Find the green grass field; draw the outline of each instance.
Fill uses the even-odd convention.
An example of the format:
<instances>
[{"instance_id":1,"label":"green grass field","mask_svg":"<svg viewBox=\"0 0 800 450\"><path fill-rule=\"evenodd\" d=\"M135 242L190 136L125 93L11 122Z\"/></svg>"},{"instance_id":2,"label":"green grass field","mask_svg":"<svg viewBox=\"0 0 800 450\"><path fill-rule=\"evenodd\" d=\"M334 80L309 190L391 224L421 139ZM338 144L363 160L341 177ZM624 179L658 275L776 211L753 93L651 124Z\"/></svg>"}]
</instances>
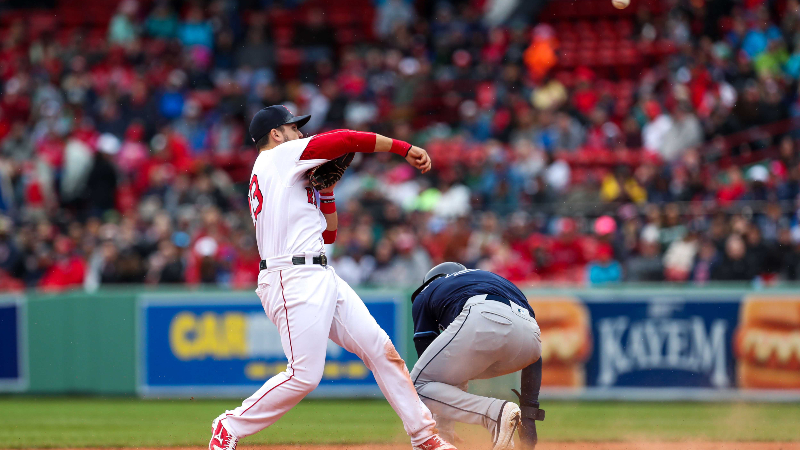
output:
<instances>
[{"instance_id":1,"label":"green grass field","mask_svg":"<svg viewBox=\"0 0 800 450\"><path fill-rule=\"evenodd\" d=\"M0 442L12 448L81 447L206 446L210 435L210 421L220 413L237 405L235 401L149 401L123 399L0 397ZM673 403L569 402L544 402L548 419L538 427L543 440L577 441L588 440L657 440L800 441L800 404ZM302 402L271 428L244 440L243 444L334 443L377 443L406 442L400 421L384 400L345 401L321 400Z\"/></svg>"}]
</instances>

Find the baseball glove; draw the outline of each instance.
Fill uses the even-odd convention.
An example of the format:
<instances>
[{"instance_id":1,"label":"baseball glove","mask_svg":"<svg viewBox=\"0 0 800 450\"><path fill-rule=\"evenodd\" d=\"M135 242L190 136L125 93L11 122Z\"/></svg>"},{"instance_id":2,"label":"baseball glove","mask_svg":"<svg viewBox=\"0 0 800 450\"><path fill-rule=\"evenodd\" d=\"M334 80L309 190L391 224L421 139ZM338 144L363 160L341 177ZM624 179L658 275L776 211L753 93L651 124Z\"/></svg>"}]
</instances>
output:
<instances>
[{"instance_id":1,"label":"baseball glove","mask_svg":"<svg viewBox=\"0 0 800 450\"><path fill-rule=\"evenodd\" d=\"M307 173L310 183L317 191L331 187L339 181L353 160L355 153L348 153L309 170Z\"/></svg>"}]
</instances>

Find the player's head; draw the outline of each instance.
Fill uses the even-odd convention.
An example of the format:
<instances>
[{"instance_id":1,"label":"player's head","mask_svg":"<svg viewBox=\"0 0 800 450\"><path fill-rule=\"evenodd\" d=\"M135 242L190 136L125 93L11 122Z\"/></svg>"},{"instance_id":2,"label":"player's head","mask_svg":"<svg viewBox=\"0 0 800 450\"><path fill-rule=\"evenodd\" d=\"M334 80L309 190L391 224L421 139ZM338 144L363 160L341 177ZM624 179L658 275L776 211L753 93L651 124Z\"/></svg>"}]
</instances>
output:
<instances>
[{"instance_id":1,"label":"player's head","mask_svg":"<svg viewBox=\"0 0 800 450\"><path fill-rule=\"evenodd\" d=\"M447 275L463 271L467 269L464 265L454 262L444 262L430 269L424 277L422 285L412 294L411 299L412 303L417 295L429 284L436 279Z\"/></svg>"},{"instance_id":2,"label":"player's head","mask_svg":"<svg viewBox=\"0 0 800 450\"><path fill-rule=\"evenodd\" d=\"M303 138L303 134L299 129L309 121L311 115L295 116L285 107L281 105L272 105L257 112L250 123L249 130L250 135L258 149L266 148L270 148L287 141Z\"/></svg>"}]
</instances>

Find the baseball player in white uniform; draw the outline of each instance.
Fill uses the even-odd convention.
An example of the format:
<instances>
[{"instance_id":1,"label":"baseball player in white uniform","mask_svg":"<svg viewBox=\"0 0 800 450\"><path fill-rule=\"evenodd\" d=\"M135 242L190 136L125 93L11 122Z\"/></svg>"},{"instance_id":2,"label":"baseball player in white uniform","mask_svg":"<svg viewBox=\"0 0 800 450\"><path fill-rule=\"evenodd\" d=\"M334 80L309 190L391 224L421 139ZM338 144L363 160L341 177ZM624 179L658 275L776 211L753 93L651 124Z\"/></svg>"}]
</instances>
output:
<instances>
[{"instance_id":1,"label":"baseball player in white uniform","mask_svg":"<svg viewBox=\"0 0 800 450\"><path fill-rule=\"evenodd\" d=\"M296 117L283 106L275 105L259 111L252 120L249 131L259 150L249 183L249 203L260 255L262 259L256 292L268 317L277 326L288 363L286 370L270 379L238 408L223 413L213 421L209 450L235 450L238 440L270 426L315 388L322 379L328 339L359 356L373 373L382 392L401 419L414 450L437 450L456 449L436 435L435 422L428 408L420 401L407 369L388 336L378 325L356 293L327 263L323 243L335 240L336 216L332 188L321 194L310 185L307 174L309 170L351 152L392 152L400 155L423 173L431 169L431 161L426 151L410 144L372 133L337 130L305 138L299 130L311 116Z\"/></svg>"}]
</instances>

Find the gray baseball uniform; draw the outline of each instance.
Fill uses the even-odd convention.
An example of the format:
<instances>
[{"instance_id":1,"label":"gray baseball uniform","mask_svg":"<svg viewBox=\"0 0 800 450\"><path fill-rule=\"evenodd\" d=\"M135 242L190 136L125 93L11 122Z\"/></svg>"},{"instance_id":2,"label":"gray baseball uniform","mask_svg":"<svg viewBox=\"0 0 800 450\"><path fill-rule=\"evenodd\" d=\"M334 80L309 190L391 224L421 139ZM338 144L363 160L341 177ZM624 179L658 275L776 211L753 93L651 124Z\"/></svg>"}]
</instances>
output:
<instances>
[{"instance_id":1,"label":"gray baseball uniform","mask_svg":"<svg viewBox=\"0 0 800 450\"><path fill-rule=\"evenodd\" d=\"M411 377L422 400L434 414L443 437L453 439L453 421L482 425L494 435L504 401L472 394L466 392L469 380L491 378L516 372L536 362L541 356L540 329L524 296L512 283L490 272L469 270L451 274L433 281L416 295L412 306L415 326L415 342L420 358L412 370Z\"/></svg>"}]
</instances>

